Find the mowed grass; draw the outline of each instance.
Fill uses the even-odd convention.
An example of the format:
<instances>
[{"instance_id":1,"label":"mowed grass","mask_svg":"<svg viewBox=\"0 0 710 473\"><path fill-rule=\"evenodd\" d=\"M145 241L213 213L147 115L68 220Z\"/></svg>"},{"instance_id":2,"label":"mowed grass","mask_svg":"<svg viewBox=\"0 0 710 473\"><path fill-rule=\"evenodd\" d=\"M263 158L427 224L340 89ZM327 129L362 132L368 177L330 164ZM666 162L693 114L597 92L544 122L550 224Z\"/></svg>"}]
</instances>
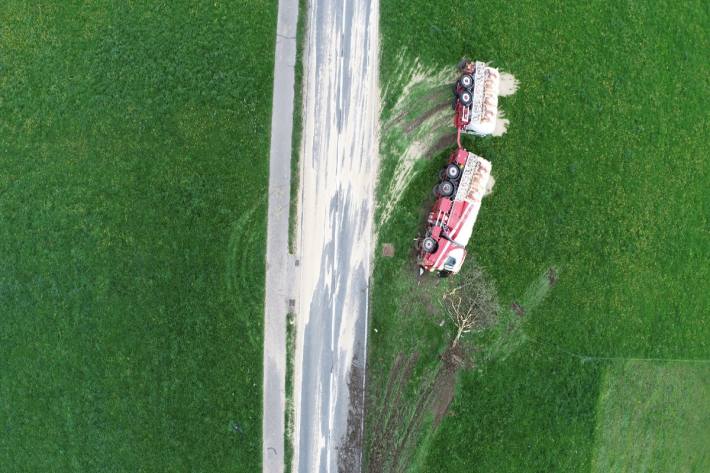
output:
<instances>
[{"instance_id":1,"label":"mowed grass","mask_svg":"<svg viewBox=\"0 0 710 473\"><path fill-rule=\"evenodd\" d=\"M557 267L559 279L535 308L524 313L516 350L462 374L450 414L417 455L414 471L439 472L591 471L600 398L610 358L709 359L710 355L708 313L710 306L710 241L708 237L708 110L710 68L708 62L710 12L704 2L604 2L570 3L464 1L452 4L384 1L381 6L382 54L382 84L399 91L407 79L395 75L398 63L418 58L424 66L441 69L454 66L462 55L490 61L522 81L518 93L499 102L511 124L504 137L466 140L468 148L491 160L497 182L493 195L485 199L469 249L469 264L480 264L496 283L503 311L519 301L547 268ZM398 250L394 259L377 258L373 279L372 324L368 395L380 400L396 353L419 351L421 373L437 362L451 328L414 296L429 289L408 281L412 270L411 241L421 229L421 216L444 159L445 153L420 164L393 217L378 229L380 242L393 242ZM386 122L397 94L388 94L382 117ZM496 341L484 336L477 343L483 354ZM384 156L383 170L391 170L394 156ZM416 371L408 400L416 399ZM380 186L397 176L382 174Z\"/></svg>"},{"instance_id":2,"label":"mowed grass","mask_svg":"<svg viewBox=\"0 0 710 473\"><path fill-rule=\"evenodd\" d=\"M8 1L0 6L0 427L0 463L2 471L134 471L255 472L261 467L262 318L267 171L276 5L272 2L144 2Z\"/></svg>"},{"instance_id":3,"label":"mowed grass","mask_svg":"<svg viewBox=\"0 0 710 473\"><path fill-rule=\"evenodd\" d=\"M597 473L664 471L683 473L710 471L710 428L710 363L666 362L649 362L629 361L613 363L604 373L599 405L595 448L592 472Z\"/></svg>"}]
</instances>

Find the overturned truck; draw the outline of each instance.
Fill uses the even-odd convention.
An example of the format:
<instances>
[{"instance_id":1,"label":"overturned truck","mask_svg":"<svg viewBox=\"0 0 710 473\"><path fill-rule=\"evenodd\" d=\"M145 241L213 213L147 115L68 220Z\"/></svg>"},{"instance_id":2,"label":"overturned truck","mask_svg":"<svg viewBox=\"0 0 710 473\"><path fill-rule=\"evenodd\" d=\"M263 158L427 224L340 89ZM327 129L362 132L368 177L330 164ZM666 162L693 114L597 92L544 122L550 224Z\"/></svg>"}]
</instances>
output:
<instances>
[{"instance_id":1,"label":"overturned truck","mask_svg":"<svg viewBox=\"0 0 710 473\"><path fill-rule=\"evenodd\" d=\"M421 271L437 272L441 276L447 276L459 272L467 253L466 248L479 212L482 200L492 186L491 162L463 148L461 144L461 133L468 133L481 136L489 135L494 131L498 114L499 72L482 62L463 61L459 65L460 75L454 87L454 124L457 129L457 149L451 154L446 167L441 172L441 180L434 189L436 200L428 216L425 233L419 240L418 263Z\"/></svg>"},{"instance_id":2,"label":"overturned truck","mask_svg":"<svg viewBox=\"0 0 710 473\"><path fill-rule=\"evenodd\" d=\"M466 246L470 238L484 197L491 181L491 163L469 151L459 148L453 152L446 167L442 172L442 179L435 189L437 198L428 216L425 235L420 244L419 266L425 271L436 271L442 276L457 273L460 269L467 254Z\"/></svg>"},{"instance_id":3,"label":"overturned truck","mask_svg":"<svg viewBox=\"0 0 710 473\"><path fill-rule=\"evenodd\" d=\"M490 135L494 132L498 115L498 99L500 88L500 74L498 70L489 66L483 62L462 61L459 67L461 74L455 86L454 93L454 108L455 112L454 123L457 129L464 133L482 136Z\"/></svg>"}]
</instances>

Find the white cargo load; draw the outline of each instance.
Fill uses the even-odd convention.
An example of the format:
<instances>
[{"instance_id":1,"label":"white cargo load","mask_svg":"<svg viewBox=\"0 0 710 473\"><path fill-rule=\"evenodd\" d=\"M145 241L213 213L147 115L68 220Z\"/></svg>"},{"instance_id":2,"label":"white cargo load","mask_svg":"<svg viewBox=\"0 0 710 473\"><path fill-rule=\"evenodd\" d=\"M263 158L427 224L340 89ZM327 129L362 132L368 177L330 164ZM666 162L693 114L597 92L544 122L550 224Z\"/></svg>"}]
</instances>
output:
<instances>
[{"instance_id":1,"label":"white cargo load","mask_svg":"<svg viewBox=\"0 0 710 473\"><path fill-rule=\"evenodd\" d=\"M464 208L463 216L459 222L457 222L452 230L452 239L465 247L468 243L470 238L481 207L482 200L485 195L489 180L491 177L491 170L492 166L489 161L470 152L462 175L456 196L456 201L465 201L467 205Z\"/></svg>"},{"instance_id":2,"label":"white cargo load","mask_svg":"<svg viewBox=\"0 0 710 473\"><path fill-rule=\"evenodd\" d=\"M473 134L481 136L489 135L494 132L498 115L498 99L500 87L500 76L499 71L495 68L489 67L483 62L477 61L475 65L474 80L474 87L472 92L473 100L470 109L470 119L463 131L469 134Z\"/></svg>"}]
</instances>

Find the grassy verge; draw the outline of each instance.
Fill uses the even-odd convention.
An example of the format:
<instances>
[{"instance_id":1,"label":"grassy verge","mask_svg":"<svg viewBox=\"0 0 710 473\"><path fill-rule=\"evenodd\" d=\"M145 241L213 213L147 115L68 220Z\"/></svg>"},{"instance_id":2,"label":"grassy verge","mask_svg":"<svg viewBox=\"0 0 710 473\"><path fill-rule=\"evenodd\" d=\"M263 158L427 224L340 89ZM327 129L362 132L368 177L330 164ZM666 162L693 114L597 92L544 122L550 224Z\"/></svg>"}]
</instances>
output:
<instances>
[{"instance_id":1,"label":"grassy verge","mask_svg":"<svg viewBox=\"0 0 710 473\"><path fill-rule=\"evenodd\" d=\"M284 439L285 449L284 459L285 461L285 471L288 472L292 471L293 455L293 449L294 445L293 441L294 429L294 410L295 408L293 396L293 379L295 367L294 362L296 335L295 314L289 313L287 317L286 364L286 372L285 391L286 395L285 424L285 434L286 438Z\"/></svg>"},{"instance_id":2,"label":"grassy verge","mask_svg":"<svg viewBox=\"0 0 710 473\"><path fill-rule=\"evenodd\" d=\"M0 402L0 463L5 471L259 471L261 459L262 308L270 111L276 4L264 2L195 4L186 2L10 2L0 5L0 292L2 310Z\"/></svg>"},{"instance_id":3,"label":"grassy verge","mask_svg":"<svg viewBox=\"0 0 710 473\"><path fill-rule=\"evenodd\" d=\"M422 428L420 450L410 454L411 462L385 471L493 471L587 471L592 467L599 399L609 361L596 358L708 358L709 327L703 320L708 297L707 207L708 139L703 104L710 98L705 83L709 65L700 52L710 46L703 25L708 22L708 12L701 2L637 4L608 3L549 5L525 1L505 8L490 2L462 2L450 4L382 2L382 84L387 86L382 122L389 123L407 77L399 73L400 64L419 60L424 67L440 70L453 66L462 55L494 61L499 68L514 73L522 84L518 94L500 101L511 124L505 137L468 140L466 146L491 160L497 188L484 202L472 241L468 264L481 265L496 284L505 320L517 320L516 338L500 344L500 327L474 340L481 353L500 345L505 356L478 359L477 369L462 371L448 415L433 434ZM395 210L379 228L379 241L395 244L394 258L377 258L374 271L368 383L368 430L381 421L387 388L399 355L418 354L407 383L401 390L401 410L414 409L423 382L439 362L452 331L435 303L444 282L417 283L412 274L411 241L418 233L435 177L446 156L444 152L417 163ZM398 154L387 154L388 132L384 129L381 190L396 178ZM553 267L560 273L553 289L541 294L540 276ZM664 441L661 430L650 430L660 443ZM523 311L510 313L516 303Z\"/></svg>"},{"instance_id":4,"label":"grassy verge","mask_svg":"<svg viewBox=\"0 0 710 473\"><path fill-rule=\"evenodd\" d=\"M293 123L292 143L290 195L289 216L289 234L288 238L289 250L292 255L295 251L298 207L298 197L300 182L300 160L302 140L303 119L302 115L303 101L303 52L307 39L305 35L308 10L308 0L299 0L299 10L297 26L296 47L297 45L295 68Z\"/></svg>"}]
</instances>

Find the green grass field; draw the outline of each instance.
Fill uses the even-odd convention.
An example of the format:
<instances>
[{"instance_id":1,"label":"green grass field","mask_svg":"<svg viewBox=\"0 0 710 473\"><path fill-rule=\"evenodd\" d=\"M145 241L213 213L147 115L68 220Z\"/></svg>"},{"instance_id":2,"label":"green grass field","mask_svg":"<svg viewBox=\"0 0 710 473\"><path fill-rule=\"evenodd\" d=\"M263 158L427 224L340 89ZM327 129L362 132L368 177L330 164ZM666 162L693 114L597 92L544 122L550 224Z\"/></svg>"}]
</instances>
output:
<instances>
[{"instance_id":1,"label":"green grass field","mask_svg":"<svg viewBox=\"0 0 710 473\"><path fill-rule=\"evenodd\" d=\"M604 373L600 396L593 467L593 473L639 472L650 471L686 473L710 471L710 452L706 449L710 442L710 428L710 363L668 362L650 362L629 361L614 363Z\"/></svg>"},{"instance_id":2,"label":"green grass field","mask_svg":"<svg viewBox=\"0 0 710 473\"><path fill-rule=\"evenodd\" d=\"M255 472L261 463L262 318L267 170L276 6L273 2L142 2L8 1L0 5L0 414L0 462L2 471L134 471Z\"/></svg>"},{"instance_id":3,"label":"green grass field","mask_svg":"<svg viewBox=\"0 0 710 473\"><path fill-rule=\"evenodd\" d=\"M462 372L448 417L435 432L422 432L419 450L411 454L410 471L435 472L592 472L605 442L595 434L603 397L616 362L605 358L709 359L710 257L708 231L708 111L710 66L708 62L710 11L703 2L607 2L569 3L463 1L451 4L383 1L381 8L382 51L381 84L389 87L382 119L387 123L404 82L397 68L418 58L423 66L439 71L454 67L461 56L483 59L516 76L522 82L518 93L500 102L511 125L504 137L466 140L467 147L491 160L497 183L493 195L484 201L471 244L468 265L479 264L496 284L502 311L535 293L536 282L548 267L556 267L560 280L523 316L505 357L478 357L478 369ZM415 165L415 174L390 219L379 230L380 242L394 242L397 252L395 258L378 258L373 276L372 323L368 395L381 403L396 354L418 352L419 358L403 397L410 406L417 400L419 384L438 362L452 329L449 324L439 327L442 318L433 297L447 285L419 287L412 276L411 243L421 229L421 216L445 157L445 152ZM634 458L654 459L677 444L649 425L637 428L656 440L639 446L644 451ZM384 155L380 188L392 179L396 155ZM496 343L495 333L474 340L483 355ZM687 409L703 410L702 397L694 397ZM381 410L370 410L368 426L380 421ZM382 140L385 152L391 137L385 130ZM640 471L638 465L629 463L628 471Z\"/></svg>"}]
</instances>

